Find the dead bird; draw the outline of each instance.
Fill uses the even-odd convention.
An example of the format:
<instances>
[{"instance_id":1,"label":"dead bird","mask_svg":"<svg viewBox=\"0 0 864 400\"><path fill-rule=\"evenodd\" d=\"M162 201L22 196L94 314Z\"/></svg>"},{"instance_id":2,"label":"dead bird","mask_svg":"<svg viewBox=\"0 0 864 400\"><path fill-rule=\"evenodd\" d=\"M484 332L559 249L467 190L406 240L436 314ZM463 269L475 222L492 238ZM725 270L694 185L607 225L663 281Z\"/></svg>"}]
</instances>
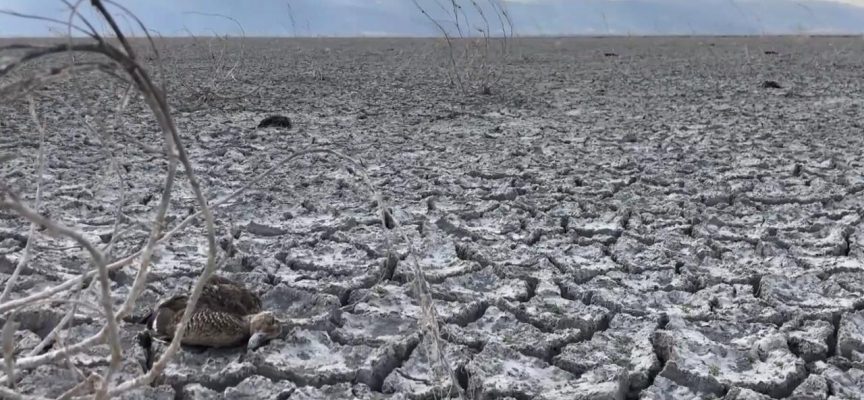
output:
<instances>
[{"instance_id":1,"label":"dead bird","mask_svg":"<svg viewBox=\"0 0 864 400\"><path fill-rule=\"evenodd\" d=\"M262 310L261 301L258 295L236 282L214 275L205 285L196 305L181 342L185 345L194 345L212 347L222 347L237 346L246 343L249 350L257 349L281 334L282 324L271 312ZM145 319L150 335L155 339L168 342L173 339L176 328L183 316L190 296L185 293L180 293L160 302Z\"/></svg>"},{"instance_id":2,"label":"dead bird","mask_svg":"<svg viewBox=\"0 0 864 400\"><path fill-rule=\"evenodd\" d=\"M279 115L274 115L266 118L261 121L258 126L259 129L274 126L272 127L277 127L289 129L292 127L291 120L287 117Z\"/></svg>"}]
</instances>

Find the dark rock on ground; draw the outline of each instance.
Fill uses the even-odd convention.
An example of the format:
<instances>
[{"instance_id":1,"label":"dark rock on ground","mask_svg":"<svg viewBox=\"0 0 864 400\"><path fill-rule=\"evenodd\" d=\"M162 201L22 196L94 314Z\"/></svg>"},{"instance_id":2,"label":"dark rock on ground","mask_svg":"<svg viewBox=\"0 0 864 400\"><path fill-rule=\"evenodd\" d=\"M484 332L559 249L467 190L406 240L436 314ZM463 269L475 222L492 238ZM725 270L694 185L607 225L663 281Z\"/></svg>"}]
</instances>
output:
<instances>
[{"instance_id":1,"label":"dark rock on ground","mask_svg":"<svg viewBox=\"0 0 864 400\"><path fill-rule=\"evenodd\" d=\"M272 115L274 116L269 116L260 121L257 127L259 128L273 127L286 128L290 129L292 126L291 120L287 117L279 115Z\"/></svg>"}]
</instances>

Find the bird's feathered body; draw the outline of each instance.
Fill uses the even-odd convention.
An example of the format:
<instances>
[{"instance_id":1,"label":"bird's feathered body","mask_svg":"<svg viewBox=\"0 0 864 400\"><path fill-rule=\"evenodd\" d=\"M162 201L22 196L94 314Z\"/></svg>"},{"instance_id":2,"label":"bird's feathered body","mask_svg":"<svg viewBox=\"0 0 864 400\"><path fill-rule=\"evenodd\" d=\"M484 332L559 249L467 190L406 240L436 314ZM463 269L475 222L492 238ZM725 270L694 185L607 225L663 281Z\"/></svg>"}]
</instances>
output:
<instances>
[{"instance_id":1,"label":"bird's feathered body","mask_svg":"<svg viewBox=\"0 0 864 400\"><path fill-rule=\"evenodd\" d=\"M196 345L216 347L236 346L248 341L257 345L266 340L276 336L281 328L278 320L269 313L262 311L261 302L258 295L236 282L214 275L205 285L189 321L181 343L188 345ZM153 338L164 341L171 341L183 316L190 296L182 292L160 302L146 319L147 326Z\"/></svg>"},{"instance_id":2,"label":"bird's feathered body","mask_svg":"<svg viewBox=\"0 0 864 400\"><path fill-rule=\"evenodd\" d=\"M243 285L219 276L214 275L203 288L202 295L198 302L206 308L243 315L255 314L262 311L261 301L258 295L247 289ZM200 303L202 299L204 302Z\"/></svg>"}]
</instances>

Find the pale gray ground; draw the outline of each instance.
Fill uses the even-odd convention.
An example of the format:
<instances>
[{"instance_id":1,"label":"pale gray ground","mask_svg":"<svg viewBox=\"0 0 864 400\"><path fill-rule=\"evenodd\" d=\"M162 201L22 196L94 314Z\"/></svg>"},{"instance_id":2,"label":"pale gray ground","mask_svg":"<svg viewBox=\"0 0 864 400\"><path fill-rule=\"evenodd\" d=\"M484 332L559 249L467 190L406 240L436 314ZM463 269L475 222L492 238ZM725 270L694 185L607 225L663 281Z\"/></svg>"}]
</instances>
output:
<instances>
[{"instance_id":1,"label":"pale gray ground","mask_svg":"<svg viewBox=\"0 0 864 400\"><path fill-rule=\"evenodd\" d=\"M444 351L464 390L477 399L864 399L864 174L862 127L864 41L859 38L785 39L633 39L525 40L516 47L501 87L491 96L464 97L441 85L442 41L372 40L250 40L244 72L226 87L237 94L261 84L261 90L248 98L194 106L183 85L171 85L177 121L208 199L228 194L296 149L322 145L361 159L415 245L441 316ZM265 305L299 327L257 351L182 349L158 386L131 392L126 399L225 399L432 398L448 388L433 379L424 341L418 334L419 307L412 294L406 243L391 234L392 258L368 191L333 157L311 156L290 164L228 206L215 210L220 237L233 227L241 232L225 273L265 290ZM38 107L49 127L43 211L85 232L93 241L107 242L119 193L119 181L104 161L99 143L60 102L47 98ZM206 244L200 222L157 252L148 289L139 302L139 317L163 295L187 288L204 266ZM161 192L165 156L147 153L108 124L117 141L127 187L126 222L151 220ZM0 105L0 148L21 150L23 156L0 168L1 176L31 200L36 189L32 165L37 145L24 102ZM15 298L75 276L87 267L88 256L69 242L38 235L31 265L16 287ZM25 393L57 396L77 382L66 366L59 364L24 373L18 387ZM9 214L0 214L0 279L7 280L26 241L27 223ZM34 346L63 316L64 306L44 306L22 315L21 353ZM188 58L165 65L172 79L207 81L207 58L184 42L171 42L171 56ZM118 381L141 374L146 355L134 338L143 327L131 319L121 325L126 356ZM156 124L137 99L126 114L125 129L143 142L162 148ZM172 226L196 207L185 177L181 177L169 211ZM106 78L82 84L89 100L113 108L115 84ZM95 315L83 309L64 341L71 343L96 332ZM84 371L102 370L108 350L103 347L70 359ZM121 238L116 258L140 247L148 235L147 227L137 227ZM258 121L274 112L292 117L296 128L255 130ZM118 306L136 271L128 267L112 276ZM72 85L42 90L47 96L62 96ZM761 89L764 80L776 80L783 89ZM75 106L81 98L64 96Z\"/></svg>"}]
</instances>

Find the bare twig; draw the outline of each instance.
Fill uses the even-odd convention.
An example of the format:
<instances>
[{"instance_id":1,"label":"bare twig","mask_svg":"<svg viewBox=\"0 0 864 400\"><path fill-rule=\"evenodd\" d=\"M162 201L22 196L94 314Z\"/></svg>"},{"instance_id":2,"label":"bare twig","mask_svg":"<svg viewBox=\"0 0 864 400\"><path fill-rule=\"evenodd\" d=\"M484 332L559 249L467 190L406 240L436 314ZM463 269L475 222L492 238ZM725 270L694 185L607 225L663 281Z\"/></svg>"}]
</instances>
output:
<instances>
[{"instance_id":1,"label":"bare twig","mask_svg":"<svg viewBox=\"0 0 864 400\"><path fill-rule=\"evenodd\" d=\"M76 376L80 379L84 380L86 376L72 361L68 355L62 358L62 361L72 374ZM64 340L62 336L58 334L55 341L54 345L60 348L64 348L66 345Z\"/></svg>"},{"instance_id":2,"label":"bare twig","mask_svg":"<svg viewBox=\"0 0 864 400\"><path fill-rule=\"evenodd\" d=\"M211 62L209 64L211 69L206 75L209 79L200 83L188 84L181 79L180 82L191 95L187 102L192 101L197 106L205 105L216 99L223 100L235 100L250 96L260 89L259 85L235 95L223 94L222 87L231 80L236 81L235 73L243 68L246 56L244 43L246 36L243 26L235 19L221 14L189 11L183 13L228 19L238 27L241 36L237 38L239 45L239 52L233 56L234 60L231 66L226 65L226 58L229 53L229 35L220 36L213 31L213 38L204 45L201 39L187 28L183 29L193 40L197 47L206 48ZM218 40L221 46L215 52L212 45L212 40ZM196 76L201 74L197 71Z\"/></svg>"},{"instance_id":3,"label":"bare twig","mask_svg":"<svg viewBox=\"0 0 864 400\"><path fill-rule=\"evenodd\" d=\"M27 243L22 251L21 257L12 274L6 282L2 295L0 295L0 304L4 303L9 297L16 282L29 260L31 255L31 250L36 239L36 231L37 225L35 222L31 222ZM36 194L34 202L34 208L38 210L41 205L42 191L42 186L44 167L44 150L45 130L39 122L36 114L34 101L30 97L30 111L31 117L38 130L40 136L39 141L39 147L35 169L37 175L36 184Z\"/></svg>"},{"instance_id":4,"label":"bare twig","mask_svg":"<svg viewBox=\"0 0 864 400\"><path fill-rule=\"evenodd\" d=\"M419 4L417 0L411 0L424 16L425 16L441 31L445 38L448 46L450 63L452 68L452 73L451 78L458 86L463 93L466 92L461 76L458 72L457 60L454 51L453 42L447 30L435 19L429 15L423 7Z\"/></svg>"},{"instance_id":5,"label":"bare twig","mask_svg":"<svg viewBox=\"0 0 864 400\"><path fill-rule=\"evenodd\" d=\"M112 235L110 240L106 249L106 256L110 257L114 245L119 238L120 234L119 228L123 213L122 210L125 203L126 193L126 182L125 175L115 157L114 160L115 170L120 180L119 184L121 188L120 200L118 202L114 225L112 229ZM125 129L122 128L122 124L120 120L123 112L128 103L134 87L129 86L117 107L115 114L115 124L120 127L119 129L125 133ZM106 134L106 138L109 136Z\"/></svg>"},{"instance_id":6,"label":"bare twig","mask_svg":"<svg viewBox=\"0 0 864 400\"><path fill-rule=\"evenodd\" d=\"M39 354L58 337L60 331L66 328L65 327L73 318L77 309L77 305L73 303L66 315L61 320L48 335L46 335L44 339L28 353L28 357L32 357ZM95 283L96 278L94 277L91 281L87 293L89 293L96 286Z\"/></svg>"},{"instance_id":7,"label":"bare twig","mask_svg":"<svg viewBox=\"0 0 864 400\"><path fill-rule=\"evenodd\" d=\"M148 383L161 372L179 348L180 342L204 284L215 268L215 252L216 246L213 219L177 131L166 100L162 92L153 83L146 70L135 61L135 53L112 17L99 0L92 0L92 4L109 24L129 56L124 60L128 74L132 76L138 89L144 96L145 101L158 120L165 137L166 154L169 159L169 175L166 181L167 190L163 193L164 206L160 206L161 215L157 215L157 220L153 227L150 239L142 257L142 266L122 310L127 310L132 308L139 293L136 289L143 286L143 281L146 277L147 264L155 241L153 237L157 235L164 219L164 211L170 198L170 186L173 181L173 172L176 166L175 148L204 215L207 229L208 253L207 267L197 282L193 293L188 302L184 315L179 324L169 347L149 372L142 377L132 381L135 386ZM108 395L111 384L110 375L116 368L109 367L103 385L97 393L97 400ZM107 317L113 319L113 314Z\"/></svg>"},{"instance_id":8,"label":"bare twig","mask_svg":"<svg viewBox=\"0 0 864 400\"><path fill-rule=\"evenodd\" d=\"M111 165L118 178L120 193L119 199L117 202L117 210L115 213L115 222L113 226L111 239L107 249L110 251L118 233L122 214L122 209L125 203L126 195L126 182L125 175L114 153L111 139L104 129L104 120L99 120L100 129L98 129L88 122L85 117L77 112L67 101L62 98L57 98L57 100L64 104L69 110L74 115L88 128L95 138L101 145L105 158L110 160ZM119 120L127 102L131 90L127 90L125 97L121 102L116 111L115 118ZM79 87L79 93L81 92Z\"/></svg>"},{"instance_id":9,"label":"bare twig","mask_svg":"<svg viewBox=\"0 0 864 400\"><path fill-rule=\"evenodd\" d=\"M464 94L474 91L484 94L490 94L493 86L497 85L506 71L507 58L510 51L510 40L514 34L513 23L504 5L498 0L485 0L500 25L501 38L497 39L492 35L492 24L483 5L476 0L450 0L450 4L447 8L438 0L434 2L454 23L459 40L457 41L438 19L434 17L416 0L411 0L416 8L431 22L444 37L448 48L449 68L447 73L451 81ZM472 24L465 9L469 9L479 16L480 24ZM475 40L471 40L466 32L475 32L481 35ZM494 50L492 44L497 40L501 42L500 50ZM457 52L456 45L463 46L461 51Z\"/></svg>"},{"instance_id":10,"label":"bare twig","mask_svg":"<svg viewBox=\"0 0 864 400\"><path fill-rule=\"evenodd\" d=\"M208 241L211 249L208 265L212 267L215 242L211 217L183 148L178 142L179 138L170 115L167 104L161 92L152 82L146 71L137 63L135 51L100 0L90 0L92 4L108 23L123 49L119 50L95 35L96 43L81 45L70 42L66 44L41 48L33 48L17 61L0 67L0 75L6 74L16 66L33 59L64 51L80 51L103 54L124 68L144 97L159 122L166 137L166 153L171 160L175 159L174 147L177 147L179 157L184 167L208 222ZM110 287L104 255L77 232L42 216L22 204L14 194L8 193L0 206L14 211L32 221L47 227L52 234L70 237L87 250L96 265L102 293L102 302L107 323L99 334L75 345L43 355L21 360L18 364L23 366L61 357L107 339L111 348L111 360L97 398L103 398L108 392L112 376L119 368L121 353L117 331L117 319L111 306ZM163 196L164 207L153 227L153 236L157 236L164 220L164 210L170 197L170 185L176 165L176 161L170 163L167 189ZM133 288L141 287L147 271L146 267L155 240L151 240L150 245L143 250L142 263L145 267L139 269L138 280ZM127 298L121 313L132 308L139 292L133 290ZM28 304L13 301L3 303L0 307L6 310ZM175 348L183 333L182 325L173 343ZM189 302L192 308L197 299L193 299ZM69 7L77 14L76 5ZM162 358L170 360L171 355L167 354ZM76 65L73 58L71 65Z\"/></svg>"},{"instance_id":11,"label":"bare twig","mask_svg":"<svg viewBox=\"0 0 864 400\"><path fill-rule=\"evenodd\" d=\"M122 350L120 345L117 321L114 317L111 294L110 281L103 254L77 231L48 219L21 203L17 196L8 192L4 201L0 202L0 209L10 209L29 220L47 228L47 232L52 235L69 237L83 247L90 253L92 260L98 271L102 294L101 304L105 313L107 322L106 326L109 343L111 350L111 364L119 365L122 357ZM109 383L109 378L104 380Z\"/></svg>"},{"instance_id":12,"label":"bare twig","mask_svg":"<svg viewBox=\"0 0 864 400\"><path fill-rule=\"evenodd\" d=\"M6 322L0 334L0 343L2 343L2 351L4 359L4 364L6 377L8 377L8 382L10 389L15 389L15 357L14 352L15 348L14 339L14 334L16 331L19 324L13 318L9 318Z\"/></svg>"}]
</instances>

